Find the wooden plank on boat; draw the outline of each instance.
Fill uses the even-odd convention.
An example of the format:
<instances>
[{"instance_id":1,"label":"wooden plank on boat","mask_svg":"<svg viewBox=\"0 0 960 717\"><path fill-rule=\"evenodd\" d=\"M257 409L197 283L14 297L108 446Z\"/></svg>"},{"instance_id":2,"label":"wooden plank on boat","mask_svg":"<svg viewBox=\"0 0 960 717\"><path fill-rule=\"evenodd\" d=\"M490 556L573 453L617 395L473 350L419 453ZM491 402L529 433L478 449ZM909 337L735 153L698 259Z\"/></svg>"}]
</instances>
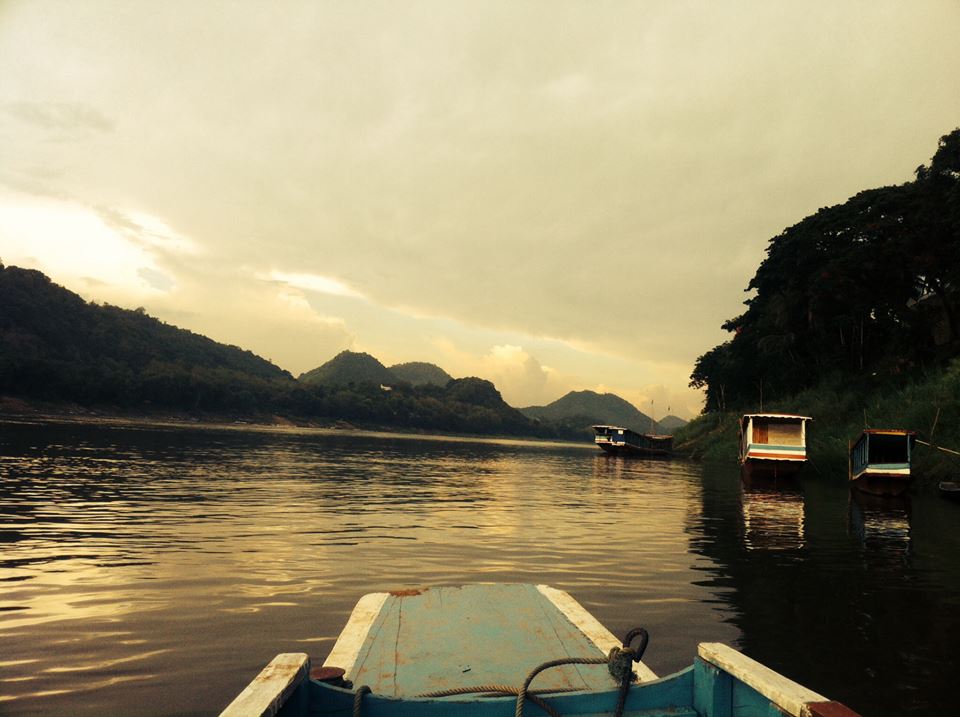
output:
<instances>
[{"instance_id":1,"label":"wooden plank on boat","mask_svg":"<svg viewBox=\"0 0 960 717\"><path fill-rule=\"evenodd\" d=\"M806 708L807 703L823 703L830 702L827 698L783 676L771 669L722 643L701 643L698 647L698 655L704 661L717 667L752 688L775 704L779 709L792 717L809 717L810 712Z\"/></svg>"},{"instance_id":2,"label":"wooden plank on boat","mask_svg":"<svg viewBox=\"0 0 960 717\"><path fill-rule=\"evenodd\" d=\"M283 653L274 658L254 679L221 713L220 717L274 717L301 683L308 678L310 667L309 656L303 653Z\"/></svg>"},{"instance_id":3,"label":"wooden plank on boat","mask_svg":"<svg viewBox=\"0 0 960 717\"><path fill-rule=\"evenodd\" d=\"M613 647L618 647L622 646L622 640L617 638L578 602L565 592L546 585L537 585L538 590L550 599L553 604L598 647L603 654L608 654ZM642 662L634 664L634 669L640 682L646 682L658 679L656 674Z\"/></svg>"},{"instance_id":4,"label":"wooden plank on boat","mask_svg":"<svg viewBox=\"0 0 960 717\"><path fill-rule=\"evenodd\" d=\"M346 663L352 653L357 656L345 675L357 686L367 685L378 695L406 697L450 689L493 684L520 685L531 669L546 661L566 657L606 657L606 652L580 627L584 625L604 644L620 642L582 617L587 612L567 596L562 610L554 601L559 591L550 596L532 585L506 585L489 584L437 588L388 594L375 618L362 622L362 646L339 652ZM563 666L551 669L538 676L533 689L609 690L616 687L604 664ZM347 635L347 629L342 636L345 645L356 645L361 635ZM653 674L642 668L637 671L648 677ZM335 654L325 663L333 666Z\"/></svg>"},{"instance_id":5,"label":"wooden plank on boat","mask_svg":"<svg viewBox=\"0 0 960 717\"><path fill-rule=\"evenodd\" d=\"M351 673L361 649L368 636L370 630L380 613L383 605L389 596L389 593L371 593L364 596L359 600L351 614L347 624L341 632L334 646L323 664L324 667L338 667L343 669L347 675Z\"/></svg>"}]
</instances>

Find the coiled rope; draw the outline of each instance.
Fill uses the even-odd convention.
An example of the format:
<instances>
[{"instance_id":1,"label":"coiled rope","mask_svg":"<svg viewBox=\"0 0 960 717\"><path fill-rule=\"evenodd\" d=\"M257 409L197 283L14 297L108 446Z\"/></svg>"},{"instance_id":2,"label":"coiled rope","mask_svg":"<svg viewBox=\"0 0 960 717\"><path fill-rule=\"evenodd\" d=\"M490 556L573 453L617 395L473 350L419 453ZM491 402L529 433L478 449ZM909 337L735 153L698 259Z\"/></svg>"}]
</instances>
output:
<instances>
[{"instance_id":1,"label":"coiled rope","mask_svg":"<svg viewBox=\"0 0 960 717\"><path fill-rule=\"evenodd\" d=\"M561 658L542 663L531 671L520 688L496 684L457 688L417 695L422 698L442 697L469 694L480 694L494 696L517 695L515 717L523 717L524 703L529 700L553 717L563 717L555 709L539 696L543 694L556 694L566 692L581 691L575 688L561 688L538 691L530 691L529 686L538 674L550 668L566 665L574 665L607 664L609 673L619 685L618 700L613 717L622 717L631 682L636 678L632 670L632 663L640 661L649 642L649 635L644 628L634 628L625 636L621 647L613 647L607 657L587 658ZM363 695L371 693L369 686L361 686L355 691L352 717L361 717L361 707ZM629 644L639 635L640 641L636 649Z\"/></svg>"}]
</instances>

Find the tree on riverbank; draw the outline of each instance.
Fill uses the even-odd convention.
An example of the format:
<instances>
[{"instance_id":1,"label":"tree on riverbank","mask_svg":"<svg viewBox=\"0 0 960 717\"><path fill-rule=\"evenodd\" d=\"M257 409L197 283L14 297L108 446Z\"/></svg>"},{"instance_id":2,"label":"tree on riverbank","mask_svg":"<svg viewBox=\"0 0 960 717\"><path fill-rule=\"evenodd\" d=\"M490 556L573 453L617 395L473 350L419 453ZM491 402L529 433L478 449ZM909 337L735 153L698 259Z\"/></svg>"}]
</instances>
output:
<instances>
[{"instance_id":1,"label":"tree on riverbank","mask_svg":"<svg viewBox=\"0 0 960 717\"><path fill-rule=\"evenodd\" d=\"M915 180L901 185L864 191L842 204L822 209L770 240L767 255L746 289L756 293L746 301L747 311L722 325L733 337L698 358L689 385L706 390L705 412L752 408L828 382L846 382L868 392L878 386L894 383L944 365L960 353L960 128L941 138L930 165L917 168Z\"/></svg>"}]
</instances>

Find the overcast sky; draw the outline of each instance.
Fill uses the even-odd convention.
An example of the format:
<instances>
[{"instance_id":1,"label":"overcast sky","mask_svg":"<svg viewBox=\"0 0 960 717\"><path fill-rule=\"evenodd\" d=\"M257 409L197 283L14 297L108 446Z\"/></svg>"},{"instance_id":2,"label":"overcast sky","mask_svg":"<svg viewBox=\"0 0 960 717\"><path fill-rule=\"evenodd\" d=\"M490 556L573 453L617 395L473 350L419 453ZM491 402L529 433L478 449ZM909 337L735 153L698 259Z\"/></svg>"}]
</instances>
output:
<instances>
[{"instance_id":1,"label":"overcast sky","mask_svg":"<svg viewBox=\"0 0 960 717\"><path fill-rule=\"evenodd\" d=\"M87 299L145 309L163 320L257 352L297 375L347 349L370 352L386 364L429 360L456 376L489 377L513 406L549 403L573 388L615 392L656 416L697 414L703 397L686 387L695 358L726 338L719 324L743 310L744 291L771 237L823 206L839 203L862 189L903 182L935 152L937 139L960 124L960 2L556 2L57 2L0 0L0 260L41 270Z\"/></svg>"}]
</instances>

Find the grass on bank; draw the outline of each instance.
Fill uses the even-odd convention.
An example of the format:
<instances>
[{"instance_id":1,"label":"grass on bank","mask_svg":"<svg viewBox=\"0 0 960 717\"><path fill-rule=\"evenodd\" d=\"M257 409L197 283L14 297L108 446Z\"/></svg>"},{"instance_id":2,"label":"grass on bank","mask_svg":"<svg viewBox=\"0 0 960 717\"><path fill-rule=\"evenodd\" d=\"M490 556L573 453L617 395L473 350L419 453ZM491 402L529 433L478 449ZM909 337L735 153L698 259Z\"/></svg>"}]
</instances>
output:
<instances>
[{"instance_id":1,"label":"grass on bank","mask_svg":"<svg viewBox=\"0 0 960 717\"><path fill-rule=\"evenodd\" d=\"M899 383L876 383L873 376L857 382L846 379L833 380L784 400L764 404L764 412L796 413L813 417L808 436L808 455L812 464L824 474L846 475L848 441L854 441L863 428L900 428L917 431L919 439L960 452L960 358L945 368ZM675 448L680 454L710 462L733 462L737 461L738 423L741 412L714 412L700 416L679 430L675 436ZM920 481L960 479L960 457L918 444L915 452L914 473ZM760 412L758 405L748 412Z\"/></svg>"}]
</instances>

